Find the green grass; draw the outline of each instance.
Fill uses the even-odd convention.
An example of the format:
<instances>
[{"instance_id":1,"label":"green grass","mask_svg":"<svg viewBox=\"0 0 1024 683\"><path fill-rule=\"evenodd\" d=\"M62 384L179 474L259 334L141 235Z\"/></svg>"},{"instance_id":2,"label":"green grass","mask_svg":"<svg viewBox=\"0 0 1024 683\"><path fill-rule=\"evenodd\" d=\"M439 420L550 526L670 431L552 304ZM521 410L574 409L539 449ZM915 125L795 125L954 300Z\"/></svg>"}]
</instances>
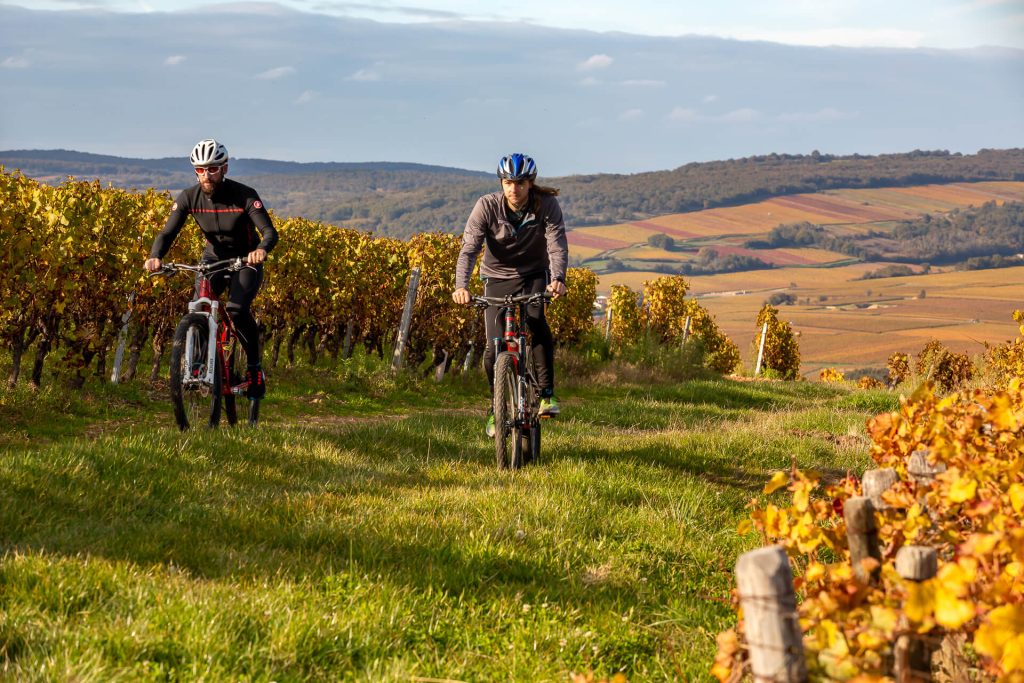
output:
<instances>
[{"instance_id":1,"label":"green grass","mask_svg":"<svg viewBox=\"0 0 1024 683\"><path fill-rule=\"evenodd\" d=\"M479 378L435 382L392 377L366 359L330 367L273 371L260 428L178 433L160 387L91 385L76 394L52 387L0 391L0 678L17 680L133 681L140 680L566 681L570 671L623 672L632 680L707 680L717 632L735 621L728 599L736 557L758 541L737 536L735 526L772 471L791 463L839 473L867 465L864 420L896 402L890 394L815 384L716 380L641 382L612 371L564 383L561 419L544 422L542 461L517 473L499 472L482 427L485 386Z\"/></svg>"}]
</instances>

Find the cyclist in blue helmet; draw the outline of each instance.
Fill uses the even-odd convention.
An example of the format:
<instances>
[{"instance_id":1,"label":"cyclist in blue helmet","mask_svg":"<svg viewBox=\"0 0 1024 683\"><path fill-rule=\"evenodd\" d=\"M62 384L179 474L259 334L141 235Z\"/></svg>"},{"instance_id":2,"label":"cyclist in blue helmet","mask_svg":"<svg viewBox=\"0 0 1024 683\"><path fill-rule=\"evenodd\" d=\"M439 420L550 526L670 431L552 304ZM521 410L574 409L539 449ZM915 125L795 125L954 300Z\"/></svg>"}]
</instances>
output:
<instances>
[{"instance_id":1,"label":"cyclist in blue helmet","mask_svg":"<svg viewBox=\"0 0 1024 683\"><path fill-rule=\"evenodd\" d=\"M485 283L484 296L492 297L549 291L556 298L567 293L565 280L568 258L568 249L562 212L557 199L558 189L536 185L537 168L533 159L526 154L514 153L501 158L497 170L502 189L479 198L468 219L456 268L456 287L452 299L458 304L468 304L471 299L468 285L478 254L484 251L480 271ZM544 314L544 307L538 303L528 307L527 323L532 337L532 353L541 390L540 414L553 416L561 412L554 390L554 340ZM498 309L492 306L485 313L486 340L502 335L502 321L497 319ZM493 396L495 352L493 345L487 343L484 353L484 366ZM494 416L489 414L485 430L490 437L494 434Z\"/></svg>"}]
</instances>

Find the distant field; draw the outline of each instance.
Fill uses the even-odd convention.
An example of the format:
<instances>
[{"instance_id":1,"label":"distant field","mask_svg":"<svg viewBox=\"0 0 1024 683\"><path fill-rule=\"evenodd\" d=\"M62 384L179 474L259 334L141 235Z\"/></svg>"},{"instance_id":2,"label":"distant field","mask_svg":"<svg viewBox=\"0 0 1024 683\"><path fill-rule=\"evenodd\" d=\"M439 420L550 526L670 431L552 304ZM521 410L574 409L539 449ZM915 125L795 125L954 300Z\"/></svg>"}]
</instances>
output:
<instances>
[{"instance_id":1,"label":"distant field","mask_svg":"<svg viewBox=\"0 0 1024 683\"><path fill-rule=\"evenodd\" d=\"M726 333L739 345L745 364L749 367L754 363L750 346L757 333L755 321L758 310L774 291L795 294L798 304L780 306L780 316L798 331L803 375L816 378L818 369L828 366L847 370L868 367L883 367L889 355L896 351L915 354L931 339L939 339L951 349L974 356L984 352L984 342L1001 343L1018 335L1018 329L1011 316L1014 308L1024 309L1024 267L991 270L935 272L925 275L856 281L859 276L884 264L859 264L830 268L787 268L687 278L692 292L713 315ZM638 291L646 281L661 276L657 273L628 272L600 276L599 292L608 293L612 284L626 284Z\"/></svg>"},{"instance_id":2,"label":"distant field","mask_svg":"<svg viewBox=\"0 0 1024 683\"><path fill-rule=\"evenodd\" d=\"M889 230L896 221L910 220L926 213L937 213L993 201L1024 201L1024 182L982 182L922 186L906 188L885 188L831 191L778 197L748 205L661 216L630 223L573 229L568 234L571 256L582 261L610 258L685 262L693 258L693 252L677 251L653 255L643 250L649 236L660 233L673 237L679 247L696 248L709 245L723 253L747 253L742 245L746 240L764 236L779 225L804 222L830 226L838 234L862 234L870 230ZM776 265L807 265L842 261L848 257L821 252L804 262L805 254L788 250L754 250L748 254Z\"/></svg>"},{"instance_id":3,"label":"distant field","mask_svg":"<svg viewBox=\"0 0 1024 683\"><path fill-rule=\"evenodd\" d=\"M797 298L796 305L781 306L781 316L799 332L804 375L815 376L822 366L845 368L883 367L889 354L898 351L915 354L931 339L938 339L954 350L976 355L984 352L983 342L998 343L1016 337L1018 329L1011 316L1014 308L1024 308L1024 267L983 271L935 271L926 275L864 280L858 279L888 264L882 263L843 264L849 256L820 249L750 249L742 245L751 238L764 236L777 225L804 221L827 226L837 234L862 234L868 231L892 229L895 222L993 201L1024 201L1024 182L983 182L898 188L844 190L780 197L748 205L657 217L633 223L585 228L569 232L570 253L599 269L612 257L646 270L600 275L599 292L608 293L612 284L626 284L639 292L644 282L662 275L649 270L659 264L692 262L704 246L725 254L750 255L775 265L773 269L688 277L692 291L741 349L745 363L752 367L750 344L757 333L753 324L759 309L774 292L788 292ZM645 241L658 231L676 239L676 250L654 249Z\"/></svg>"}]
</instances>

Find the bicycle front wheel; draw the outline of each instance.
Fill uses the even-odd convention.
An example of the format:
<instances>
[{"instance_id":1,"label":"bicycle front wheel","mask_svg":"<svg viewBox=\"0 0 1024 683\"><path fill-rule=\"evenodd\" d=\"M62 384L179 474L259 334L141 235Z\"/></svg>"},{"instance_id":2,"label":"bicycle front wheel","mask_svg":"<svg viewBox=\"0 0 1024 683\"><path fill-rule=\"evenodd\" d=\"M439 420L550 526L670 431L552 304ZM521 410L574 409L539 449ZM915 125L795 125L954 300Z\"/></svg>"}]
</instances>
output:
<instances>
[{"instance_id":1,"label":"bicycle front wheel","mask_svg":"<svg viewBox=\"0 0 1024 683\"><path fill-rule=\"evenodd\" d=\"M220 384L220 368L215 369L212 385L205 381L209 344L209 330L206 316L199 314L187 314L180 322L174 334L170 360L170 391L176 423L182 431L204 422L210 427L215 427L219 424L221 407Z\"/></svg>"},{"instance_id":2,"label":"bicycle front wheel","mask_svg":"<svg viewBox=\"0 0 1024 683\"><path fill-rule=\"evenodd\" d=\"M516 424L518 380L515 364L515 356L507 351L498 355L495 365L493 406L495 422L495 437L496 459L498 467L504 469L508 468L517 469L522 466L522 450L519 430Z\"/></svg>"}]
</instances>

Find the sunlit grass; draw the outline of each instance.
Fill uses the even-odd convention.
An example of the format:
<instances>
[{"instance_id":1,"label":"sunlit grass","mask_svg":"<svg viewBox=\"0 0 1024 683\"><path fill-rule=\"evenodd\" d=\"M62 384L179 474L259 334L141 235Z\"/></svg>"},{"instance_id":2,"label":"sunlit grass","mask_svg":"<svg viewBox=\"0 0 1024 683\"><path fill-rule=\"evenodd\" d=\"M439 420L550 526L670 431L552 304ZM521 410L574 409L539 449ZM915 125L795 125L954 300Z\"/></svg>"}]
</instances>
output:
<instances>
[{"instance_id":1,"label":"sunlit grass","mask_svg":"<svg viewBox=\"0 0 1024 683\"><path fill-rule=\"evenodd\" d=\"M624 672L630 680L707 679L716 633L733 622L729 593L736 556L757 541L734 532L750 498L758 496L771 471L791 464L837 473L866 466L865 419L894 404L893 395L811 383L637 380L612 368L589 379L562 382L563 417L544 423L541 462L514 473L497 471L492 444L482 433L485 387L480 377L427 380L391 376L372 361L361 367L334 365L273 371L261 427L180 433L172 427L169 406L159 390L139 384L68 394L57 388L0 390L0 540L0 667L11 680L409 680L415 677L457 680L567 680L569 671Z\"/></svg>"}]
</instances>

